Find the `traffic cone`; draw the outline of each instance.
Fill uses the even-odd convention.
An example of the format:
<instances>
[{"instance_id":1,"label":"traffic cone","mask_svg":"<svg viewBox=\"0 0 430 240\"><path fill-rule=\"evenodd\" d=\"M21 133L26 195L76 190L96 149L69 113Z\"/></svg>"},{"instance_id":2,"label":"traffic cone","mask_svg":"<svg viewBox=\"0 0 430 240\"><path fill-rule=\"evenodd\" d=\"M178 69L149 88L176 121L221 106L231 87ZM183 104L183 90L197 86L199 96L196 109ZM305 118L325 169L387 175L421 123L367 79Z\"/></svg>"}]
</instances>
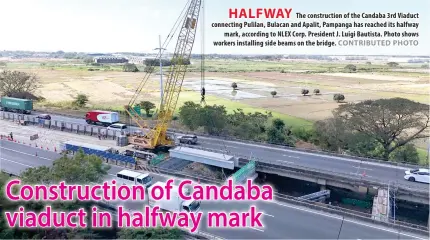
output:
<instances>
[{"instance_id":1,"label":"traffic cone","mask_svg":"<svg viewBox=\"0 0 430 240\"><path fill-rule=\"evenodd\" d=\"M40 148L43 149L42 145Z\"/></svg>"}]
</instances>

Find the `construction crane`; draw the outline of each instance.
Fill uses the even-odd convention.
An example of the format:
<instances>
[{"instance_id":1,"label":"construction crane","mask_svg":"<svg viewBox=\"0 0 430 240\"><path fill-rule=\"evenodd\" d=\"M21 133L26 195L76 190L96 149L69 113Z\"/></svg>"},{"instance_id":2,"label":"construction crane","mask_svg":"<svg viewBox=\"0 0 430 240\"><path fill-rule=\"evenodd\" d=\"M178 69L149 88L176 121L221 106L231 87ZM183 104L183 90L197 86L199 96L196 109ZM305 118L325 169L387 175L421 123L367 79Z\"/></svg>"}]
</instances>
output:
<instances>
[{"instance_id":1,"label":"construction crane","mask_svg":"<svg viewBox=\"0 0 430 240\"><path fill-rule=\"evenodd\" d=\"M155 127L150 128L145 124L143 119L136 111L133 107L135 102L139 96L154 68L151 67L136 90L133 97L125 108L126 111L133 121L137 124L144 133L140 134L133 133L128 135L128 143L147 150L156 150L162 147L169 147L174 146L174 139L168 136L167 131L169 125L171 121L176 108L183 81L186 73L196 35L197 25L201 7L202 0L190 0L185 7L187 10L180 30L172 60L172 64L169 69L167 79L165 83L163 99L161 102L156 121ZM177 18L180 22L181 17ZM203 95L204 90L201 90Z\"/></svg>"}]
</instances>

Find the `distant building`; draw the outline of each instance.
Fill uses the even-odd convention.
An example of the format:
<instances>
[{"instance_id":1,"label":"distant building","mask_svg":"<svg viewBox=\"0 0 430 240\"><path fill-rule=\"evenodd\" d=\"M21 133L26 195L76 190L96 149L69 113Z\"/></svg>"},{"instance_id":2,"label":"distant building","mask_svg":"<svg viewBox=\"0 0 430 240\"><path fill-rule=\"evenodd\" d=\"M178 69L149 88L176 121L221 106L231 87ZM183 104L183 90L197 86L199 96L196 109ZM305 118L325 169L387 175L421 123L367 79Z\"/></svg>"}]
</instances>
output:
<instances>
[{"instance_id":1,"label":"distant building","mask_svg":"<svg viewBox=\"0 0 430 240\"><path fill-rule=\"evenodd\" d=\"M96 57L95 59L94 57L94 62L97 63L128 63L128 60L126 58L120 57Z\"/></svg>"}]
</instances>

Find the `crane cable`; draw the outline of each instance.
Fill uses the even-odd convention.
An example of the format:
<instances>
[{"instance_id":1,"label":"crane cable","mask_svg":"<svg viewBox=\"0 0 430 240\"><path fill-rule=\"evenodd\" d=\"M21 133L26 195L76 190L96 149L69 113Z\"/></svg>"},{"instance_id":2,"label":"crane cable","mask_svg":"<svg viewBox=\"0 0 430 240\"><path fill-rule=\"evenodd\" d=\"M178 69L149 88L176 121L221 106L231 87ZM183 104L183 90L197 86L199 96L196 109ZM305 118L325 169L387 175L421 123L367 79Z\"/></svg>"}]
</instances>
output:
<instances>
[{"instance_id":1,"label":"crane cable","mask_svg":"<svg viewBox=\"0 0 430 240\"><path fill-rule=\"evenodd\" d=\"M174 24L162 46L161 56L160 53L157 54L156 57L157 58L161 57L165 50L164 50L170 43L173 38L173 37L180 25L179 23L182 22L179 20L182 20L186 18L186 14L185 10L188 9L189 6L192 0L188 0L187 4L185 6L182 10L181 13L176 20L175 24ZM152 66L147 73L144 76L142 80L138 86L133 96L130 100L128 106L132 106L135 102L136 101L139 94L142 90L153 71L154 69Z\"/></svg>"},{"instance_id":2,"label":"crane cable","mask_svg":"<svg viewBox=\"0 0 430 240\"><path fill-rule=\"evenodd\" d=\"M201 26L201 34L202 32L201 39L201 104L205 105L206 104L205 97L206 90L205 89L205 68L204 64L205 58L204 54L205 52L204 45L205 37L204 33L205 15L205 11L204 0L202 0L202 7Z\"/></svg>"}]
</instances>

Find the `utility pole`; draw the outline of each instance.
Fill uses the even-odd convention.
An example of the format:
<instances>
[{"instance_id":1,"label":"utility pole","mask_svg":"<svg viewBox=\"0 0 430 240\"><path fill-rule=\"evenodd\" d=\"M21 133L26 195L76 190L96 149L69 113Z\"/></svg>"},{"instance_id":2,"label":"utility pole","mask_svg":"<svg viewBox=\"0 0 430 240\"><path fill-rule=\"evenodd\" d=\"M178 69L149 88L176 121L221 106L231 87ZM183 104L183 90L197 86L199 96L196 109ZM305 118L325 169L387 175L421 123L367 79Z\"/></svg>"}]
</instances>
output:
<instances>
[{"instance_id":1,"label":"utility pole","mask_svg":"<svg viewBox=\"0 0 430 240\"><path fill-rule=\"evenodd\" d=\"M162 63L162 50L167 50L164 48L162 48L161 41L161 35L159 35L159 48L155 48L154 50L159 50L159 58L160 76L160 109L163 104L163 80Z\"/></svg>"}]
</instances>

